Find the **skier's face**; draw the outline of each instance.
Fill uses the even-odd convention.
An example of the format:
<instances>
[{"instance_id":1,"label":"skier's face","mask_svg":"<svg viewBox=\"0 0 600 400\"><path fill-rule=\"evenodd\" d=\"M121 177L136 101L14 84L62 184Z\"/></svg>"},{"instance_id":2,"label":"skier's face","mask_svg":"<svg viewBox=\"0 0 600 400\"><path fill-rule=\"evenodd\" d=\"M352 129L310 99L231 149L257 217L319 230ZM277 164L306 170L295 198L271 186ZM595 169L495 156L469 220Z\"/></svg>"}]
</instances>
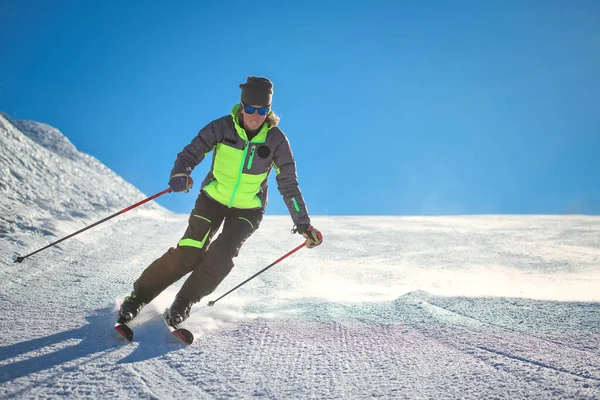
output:
<instances>
[{"instance_id":1,"label":"skier's face","mask_svg":"<svg viewBox=\"0 0 600 400\"><path fill-rule=\"evenodd\" d=\"M244 110L242 109L243 114L243 118L244 128L247 130L254 131L258 129L264 122L267 116L268 115L261 115L255 110L254 114L249 114ZM251 105L255 108L260 108L260 105Z\"/></svg>"}]
</instances>

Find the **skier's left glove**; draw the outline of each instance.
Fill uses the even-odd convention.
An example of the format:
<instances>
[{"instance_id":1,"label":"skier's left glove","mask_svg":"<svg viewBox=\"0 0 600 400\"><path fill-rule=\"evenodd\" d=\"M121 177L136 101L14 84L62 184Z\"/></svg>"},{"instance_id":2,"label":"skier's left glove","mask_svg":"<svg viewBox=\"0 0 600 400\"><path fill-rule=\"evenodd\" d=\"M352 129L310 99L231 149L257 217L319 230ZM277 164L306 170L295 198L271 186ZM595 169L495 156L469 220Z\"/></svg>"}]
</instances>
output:
<instances>
[{"instance_id":1,"label":"skier's left glove","mask_svg":"<svg viewBox=\"0 0 600 400\"><path fill-rule=\"evenodd\" d=\"M309 224L300 224L295 226L292 230L293 233L298 233L302 235L306 240L306 247L313 248L321 244L323 240L323 236L320 231L319 231Z\"/></svg>"},{"instance_id":2,"label":"skier's left glove","mask_svg":"<svg viewBox=\"0 0 600 400\"><path fill-rule=\"evenodd\" d=\"M178 173L180 174L175 174L171 177L169 181L169 185L170 189L174 192L182 192L188 193L193 186L193 181L191 177L187 174L183 173Z\"/></svg>"}]
</instances>

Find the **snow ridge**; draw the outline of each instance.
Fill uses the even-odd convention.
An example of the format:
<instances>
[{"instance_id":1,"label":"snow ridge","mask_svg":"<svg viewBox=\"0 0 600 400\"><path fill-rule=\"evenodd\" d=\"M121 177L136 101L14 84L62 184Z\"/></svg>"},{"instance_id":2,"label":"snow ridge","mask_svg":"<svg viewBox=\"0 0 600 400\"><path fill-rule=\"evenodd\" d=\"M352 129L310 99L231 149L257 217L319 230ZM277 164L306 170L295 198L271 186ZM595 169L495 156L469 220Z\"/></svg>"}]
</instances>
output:
<instances>
[{"instance_id":1,"label":"snow ridge","mask_svg":"<svg viewBox=\"0 0 600 400\"><path fill-rule=\"evenodd\" d=\"M23 134L43 147L62 157L70 159L77 162L83 158L84 154L79 152L71 142L57 129L49 125L35 121L19 120L14 120L4 113L0 113L1 116Z\"/></svg>"}]
</instances>

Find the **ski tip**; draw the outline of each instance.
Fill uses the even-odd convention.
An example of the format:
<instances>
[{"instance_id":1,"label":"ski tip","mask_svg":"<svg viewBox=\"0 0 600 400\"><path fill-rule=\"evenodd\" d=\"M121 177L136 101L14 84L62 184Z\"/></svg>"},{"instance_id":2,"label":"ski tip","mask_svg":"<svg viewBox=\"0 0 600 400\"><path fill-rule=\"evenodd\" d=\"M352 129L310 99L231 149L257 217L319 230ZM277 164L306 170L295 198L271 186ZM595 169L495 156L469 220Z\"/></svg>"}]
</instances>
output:
<instances>
[{"instance_id":1,"label":"ski tip","mask_svg":"<svg viewBox=\"0 0 600 400\"><path fill-rule=\"evenodd\" d=\"M173 335L174 335L184 342L189 345L193 343L194 339L194 337L192 333L186 329L182 328L179 328L172 331Z\"/></svg>"},{"instance_id":2,"label":"ski tip","mask_svg":"<svg viewBox=\"0 0 600 400\"><path fill-rule=\"evenodd\" d=\"M114 328L118 333L129 341L132 341L134 335L132 329L128 327L128 326L124 324L116 323L114 327Z\"/></svg>"},{"instance_id":3,"label":"ski tip","mask_svg":"<svg viewBox=\"0 0 600 400\"><path fill-rule=\"evenodd\" d=\"M184 328L178 328L171 325L169 319L169 309L167 308L163 314L163 321L171 333L180 340L189 345L193 343L194 337L192 333L188 330Z\"/></svg>"}]
</instances>

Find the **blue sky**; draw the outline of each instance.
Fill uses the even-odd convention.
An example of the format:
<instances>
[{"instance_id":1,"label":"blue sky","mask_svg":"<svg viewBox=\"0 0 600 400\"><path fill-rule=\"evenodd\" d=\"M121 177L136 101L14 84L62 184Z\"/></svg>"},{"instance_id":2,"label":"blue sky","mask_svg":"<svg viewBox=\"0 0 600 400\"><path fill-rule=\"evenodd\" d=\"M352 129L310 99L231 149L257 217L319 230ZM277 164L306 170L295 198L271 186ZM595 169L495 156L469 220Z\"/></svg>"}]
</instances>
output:
<instances>
[{"instance_id":1,"label":"blue sky","mask_svg":"<svg viewBox=\"0 0 600 400\"><path fill-rule=\"evenodd\" d=\"M282 118L280 126L289 137L298 164L299 180L311 215L385 215L600 212L600 3L593 1L447 1L413 2L396 1L346 2L318 1L284 2L193 1L171 4L161 1L127 2L45 1L10 2L3 5L0 29L0 109L16 119L38 120L57 127L82 151L91 154L150 196L164 189L176 154L210 121L228 113L239 98L239 85L249 75L267 76L275 83L273 108ZM158 202L176 212L189 213L196 195L168 194ZM271 176L269 214L287 214ZM198 186L209 165L208 159L192 173Z\"/></svg>"}]
</instances>

